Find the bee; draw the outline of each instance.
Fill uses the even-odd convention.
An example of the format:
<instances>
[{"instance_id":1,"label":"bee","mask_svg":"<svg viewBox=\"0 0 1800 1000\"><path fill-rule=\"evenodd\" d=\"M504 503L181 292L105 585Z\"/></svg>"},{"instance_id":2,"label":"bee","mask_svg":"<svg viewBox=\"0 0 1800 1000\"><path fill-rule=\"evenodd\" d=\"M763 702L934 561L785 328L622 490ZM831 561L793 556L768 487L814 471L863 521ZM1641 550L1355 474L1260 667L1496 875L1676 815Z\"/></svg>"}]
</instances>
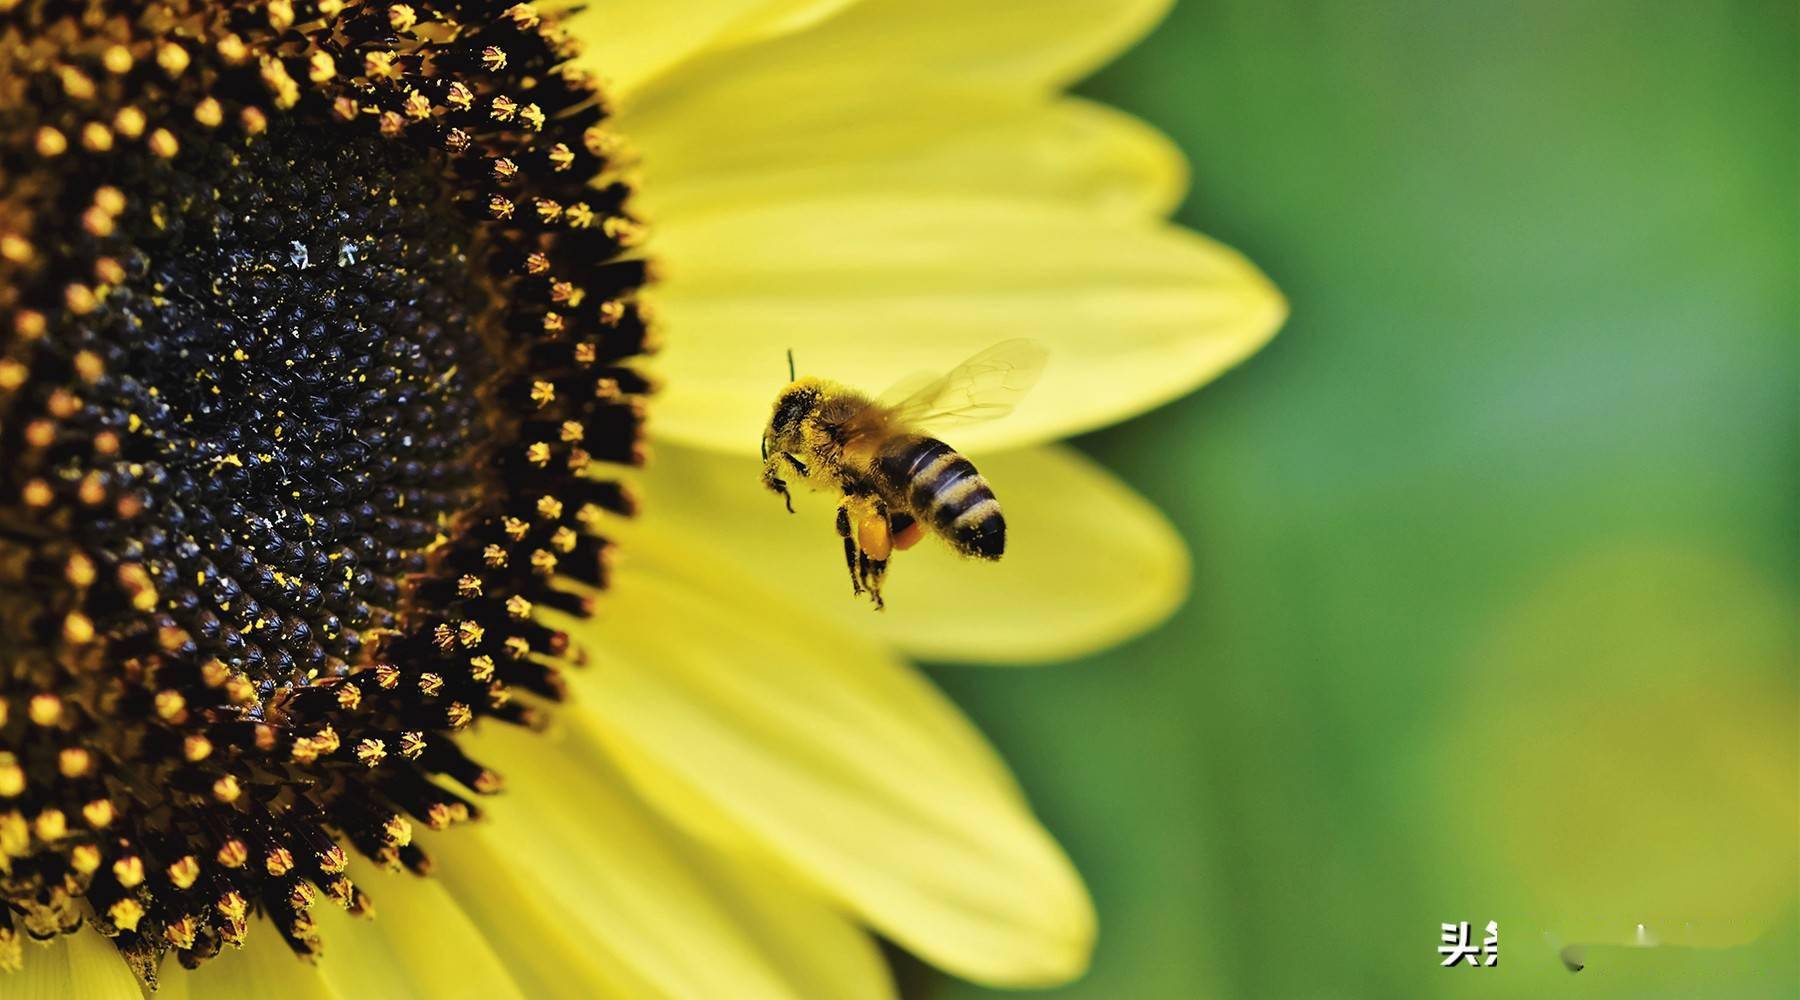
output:
<instances>
[{"instance_id":1,"label":"bee","mask_svg":"<svg viewBox=\"0 0 1800 1000\"><path fill-rule=\"evenodd\" d=\"M1016 338L983 350L943 376L921 373L902 380L876 399L838 383L811 376L794 377L790 351L790 383L778 394L762 438L763 484L794 510L785 476L798 475L815 489L841 491L835 522L855 595L867 594L877 611L884 606L881 589L892 551L909 549L932 530L962 555L987 560L999 560L1006 548L1006 522L992 489L968 459L927 431L1006 416L1040 375L1048 352L1032 341Z\"/></svg>"}]
</instances>

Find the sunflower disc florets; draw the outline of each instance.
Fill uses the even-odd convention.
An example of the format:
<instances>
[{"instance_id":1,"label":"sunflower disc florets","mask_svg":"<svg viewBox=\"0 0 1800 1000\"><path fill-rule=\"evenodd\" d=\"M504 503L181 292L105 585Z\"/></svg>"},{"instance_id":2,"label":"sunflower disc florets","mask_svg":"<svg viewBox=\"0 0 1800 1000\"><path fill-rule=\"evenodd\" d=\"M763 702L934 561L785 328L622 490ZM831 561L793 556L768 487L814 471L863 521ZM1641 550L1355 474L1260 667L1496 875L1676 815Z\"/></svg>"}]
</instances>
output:
<instances>
[{"instance_id":1,"label":"sunflower disc florets","mask_svg":"<svg viewBox=\"0 0 1800 1000\"><path fill-rule=\"evenodd\" d=\"M618 362L644 349L645 323L634 294L646 275L602 102L549 19L527 4L302 2L0 2L0 966L18 966L22 937L46 940L89 923L110 938L147 984L169 950L190 968L243 937L260 911L302 956L321 948L308 910L318 893L358 912L369 902L344 874L350 851L422 872L429 864L410 831L467 820L500 779L460 752L453 734L483 716L530 725L536 700L557 698L568 639L539 621L541 608L583 613L582 585L602 585L606 548L590 524L600 509L627 510L623 489L594 470L639 459L642 379Z\"/></svg>"}]
</instances>

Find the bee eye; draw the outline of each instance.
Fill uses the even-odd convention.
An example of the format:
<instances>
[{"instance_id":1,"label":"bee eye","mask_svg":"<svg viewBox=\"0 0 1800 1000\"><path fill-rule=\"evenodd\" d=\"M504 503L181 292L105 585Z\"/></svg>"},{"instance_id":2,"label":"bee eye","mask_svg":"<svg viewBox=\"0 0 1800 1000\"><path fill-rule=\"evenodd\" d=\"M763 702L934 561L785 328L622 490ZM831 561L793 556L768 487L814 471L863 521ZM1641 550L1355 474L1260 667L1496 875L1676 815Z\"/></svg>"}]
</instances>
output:
<instances>
[{"instance_id":1,"label":"bee eye","mask_svg":"<svg viewBox=\"0 0 1800 1000\"><path fill-rule=\"evenodd\" d=\"M780 400L769 429L770 434L777 436L788 433L806 414L816 401L817 393L811 390L796 390L783 396Z\"/></svg>"}]
</instances>

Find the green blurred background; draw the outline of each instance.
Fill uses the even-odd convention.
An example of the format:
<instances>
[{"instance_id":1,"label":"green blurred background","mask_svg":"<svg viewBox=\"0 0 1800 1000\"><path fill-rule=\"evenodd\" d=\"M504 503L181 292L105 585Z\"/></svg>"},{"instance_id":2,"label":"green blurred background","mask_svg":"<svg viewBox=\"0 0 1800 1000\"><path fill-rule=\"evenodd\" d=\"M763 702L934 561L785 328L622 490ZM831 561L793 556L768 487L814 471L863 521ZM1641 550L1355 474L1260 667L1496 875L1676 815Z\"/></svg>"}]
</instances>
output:
<instances>
[{"instance_id":1,"label":"green blurred background","mask_svg":"<svg viewBox=\"0 0 1800 1000\"><path fill-rule=\"evenodd\" d=\"M1191 156L1196 183L1180 220L1247 252L1289 295L1293 320L1261 355L1194 397L1082 443L1168 512L1195 553L1193 598L1161 631L1094 660L1041 671L935 671L1013 762L1042 815L1089 877L1103 925L1093 973L1057 998L1800 995L1795 906L1800 892L1800 687L1797 672L1800 332L1800 17L1793 2L1294 2L1187 0L1151 38L1083 88L1164 128ZM1503 959L1497 969L1438 969L1438 923L1500 921ZM1557 945L1631 942L1641 921L1664 948L1589 948L1579 976L1557 963ZM967 1000L987 992L944 983L937 996Z\"/></svg>"}]
</instances>

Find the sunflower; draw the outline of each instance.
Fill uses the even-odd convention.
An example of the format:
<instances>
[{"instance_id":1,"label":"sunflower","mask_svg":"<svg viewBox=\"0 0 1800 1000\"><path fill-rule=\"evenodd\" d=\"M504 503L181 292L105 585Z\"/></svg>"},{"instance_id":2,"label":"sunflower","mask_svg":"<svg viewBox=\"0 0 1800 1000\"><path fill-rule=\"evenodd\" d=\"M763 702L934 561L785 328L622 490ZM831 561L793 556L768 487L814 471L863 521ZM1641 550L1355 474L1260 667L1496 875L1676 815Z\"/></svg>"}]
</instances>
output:
<instances>
[{"instance_id":1,"label":"sunflower","mask_svg":"<svg viewBox=\"0 0 1800 1000\"><path fill-rule=\"evenodd\" d=\"M580 12L474 2L0 0L0 649L0 986L8 995L457 996L881 997L893 992L879 937L955 974L998 985L1054 984L1085 968L1095 923L1080 880L981 737L902 657L1029 663L1103 647L1160 620L1186 586L1181 544L1155 512L1086 461L1047 442L1130 416L1186 392L1252 352L1281 322L1282 300L1241 257L1160 221L1186 188L1179 155L1133 120L1057 92L1149 28L1164 6L1155 0L963 5L942 0L611 0ZM826 512L790 518L760 490L752 446L791 350L829 376L869 387L1021 334L1054 352L1043 383L1013 417L961 439L1005 498L1016 545L995 568L916 551L897 564L881 617L845 594Z\"/></svg>"}]
</instances>

